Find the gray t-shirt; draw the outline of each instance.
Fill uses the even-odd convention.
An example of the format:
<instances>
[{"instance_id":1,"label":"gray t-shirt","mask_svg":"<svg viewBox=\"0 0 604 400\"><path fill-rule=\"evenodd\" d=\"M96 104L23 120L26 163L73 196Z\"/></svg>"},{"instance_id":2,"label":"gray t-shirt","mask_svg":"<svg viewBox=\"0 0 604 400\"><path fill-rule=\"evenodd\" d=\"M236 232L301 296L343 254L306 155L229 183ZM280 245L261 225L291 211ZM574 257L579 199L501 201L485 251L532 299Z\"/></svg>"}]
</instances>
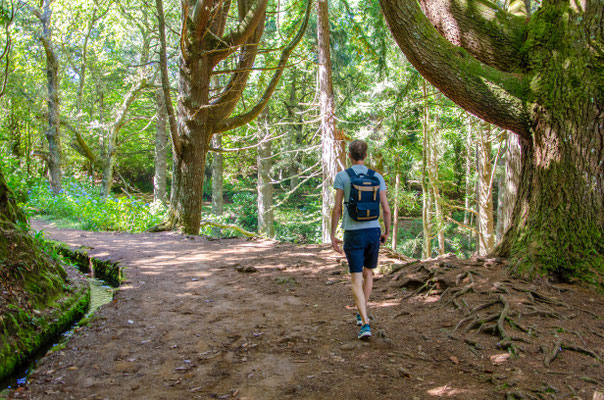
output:
<instances>
[{"instance_id":1,"label":"gray t-shirt","mask_svg":"<svg viewBox=\"0 0 604 400\"><path fill-rule=\"evenodd\" d=\"M373 228L380 228L379 220L363 221L355 221L349 216L346 204L343 205L342 225L342 229L346 231ZM346 172L347 171L342 171L336 174L333 187L336 189L344 189L344 204L348 201L350 194L351 187L350 182L350 178ZM353 165L352 168L356 174L366 174L368 170L368 167L361 165ZM384 192L387 188L384 179L377 171L374 175L380 179L380 190Z\"/></svg>"}]
</instances>

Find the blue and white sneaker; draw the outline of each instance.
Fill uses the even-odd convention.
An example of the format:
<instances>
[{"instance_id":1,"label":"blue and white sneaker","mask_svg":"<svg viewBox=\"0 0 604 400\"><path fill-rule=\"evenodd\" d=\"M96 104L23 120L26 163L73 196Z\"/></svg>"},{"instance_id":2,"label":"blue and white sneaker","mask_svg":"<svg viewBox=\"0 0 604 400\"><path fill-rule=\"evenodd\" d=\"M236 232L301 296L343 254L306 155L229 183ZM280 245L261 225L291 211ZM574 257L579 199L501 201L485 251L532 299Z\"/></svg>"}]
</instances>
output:
<instances>
[{"instance_id":1,"label":"blue and white sneaker","mask_svg":"<svg viewBox=\"0 0 604 400\"><path fill-rule=\"evenodd\" d=\"M366 324L362 326L358 335L358 339L364 340L368 340L370 339L372 335L371 333L371 329L369 324Z\"/></svg>"},{"instance_id":2,"label":"blue and white sneaker","mask_svg":"<svg viewBox=\"0 0 604 400\"><path fill-rule=\"evenodd\" d=\"M362 319L359 313L357 313L356 316L356 325L358 326L362 326L363 324Z\"/></svg>"}]
</instances>

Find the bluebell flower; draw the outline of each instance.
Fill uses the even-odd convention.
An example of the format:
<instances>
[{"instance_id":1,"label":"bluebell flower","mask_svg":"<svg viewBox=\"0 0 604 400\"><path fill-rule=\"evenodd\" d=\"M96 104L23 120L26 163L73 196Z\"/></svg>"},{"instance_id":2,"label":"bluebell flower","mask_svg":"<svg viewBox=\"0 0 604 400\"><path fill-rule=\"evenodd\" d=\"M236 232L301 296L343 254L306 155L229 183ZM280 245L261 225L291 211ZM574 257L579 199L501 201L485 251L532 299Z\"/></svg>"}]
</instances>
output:
<instances>
[{"instance_id":1,"label":"bluebell flower","mask_svg":"<svg viewBox=\"0 0 604 400\"><path fill-rule=\"evenodd\" d=\"M150 204L149 203L145 203L144 206L148 207Z\"/></svg>"}]
</instances>

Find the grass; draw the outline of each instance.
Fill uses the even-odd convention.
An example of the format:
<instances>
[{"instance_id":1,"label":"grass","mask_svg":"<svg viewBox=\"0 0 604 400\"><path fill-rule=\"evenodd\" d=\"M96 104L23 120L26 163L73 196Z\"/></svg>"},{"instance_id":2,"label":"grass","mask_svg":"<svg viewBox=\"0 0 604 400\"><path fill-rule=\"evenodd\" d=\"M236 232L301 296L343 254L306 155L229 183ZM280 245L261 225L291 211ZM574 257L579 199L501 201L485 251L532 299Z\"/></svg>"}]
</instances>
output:
<instances>
[{"instance_id":1,"label":"grass","mask_svg":"<svg viewBox=\"0 0 604 400\"><path fill-rule=\"evenodd\" d=\"M148 203L144 199L112 196L103 197L100 192L100 188L89 181L66 177L63 181L63 188L59 194L54 195L46 181L40 181L30 186L27 192L27 201L19 205L31 216L39 217L56 222L60 227L96 231L116 231L141 232L161 222L165 218L166 208L160 203Z\"/></svg>"},{"instance_id":2,"label":"grass","mask_svg":"<svg viewBox=\"0 0 604 400\"><path fill-rule=\"evenodd\" d=\"M150 203L141 198L131 198L124 196L110 196L104 199L100 193L100 187L89 180L64 177L62 192L55 196L44 179L34 181L14 180L15 191L21 194L22 201L21 205L29 215L56 223L58 227L96 231L123 231L135 233L144 231L164 220L167 210L161 203ZM275 239L293 243L321 243L321 203L319 195L297 193L285 199L285 191L275 191L274 204L281 204L274 209ZM233 186L231 191L225 191L224 213L219 216L212 215L210 206L207 202L202 209L202 218L216 222L236 225L246 230L254 232L258 231L257 196L256 191L251 182L246 182L245 187ZM401 220L398 233L397 251L409 257L420 258L423 240L421 218L412 217ZM473 241L468 242L467 236L454 224L448 224L445 228L446 250L462 257L467 257L473 252ZM217 237L228 237L240 235L236 231L203 226L199 233L203 235ZM432 238L432 247L435 257L438 246L437 239ZM453 218L461 218L461 215L453 215Z\"/></svg>"}]
</instances>

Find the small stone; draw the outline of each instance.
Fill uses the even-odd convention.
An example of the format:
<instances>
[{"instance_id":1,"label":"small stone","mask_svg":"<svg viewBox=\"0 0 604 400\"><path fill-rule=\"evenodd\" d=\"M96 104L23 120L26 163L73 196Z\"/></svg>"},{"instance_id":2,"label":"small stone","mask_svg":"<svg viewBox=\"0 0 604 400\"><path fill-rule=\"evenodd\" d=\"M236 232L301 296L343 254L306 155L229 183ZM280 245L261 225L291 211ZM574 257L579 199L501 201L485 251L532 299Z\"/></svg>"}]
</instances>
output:
<instances>
[{"instance_id":1,"label":"small stone","mask_svg":"<svg viewBox=\"0 0 604 400\"><path fill-rule=\"evenodd\" d=\"M458 363L459 365L459 360L456 356L452 356L449 358L451 362L457 365Z\"/></svg>"},{"instance_id":2,"label":"small stone","mask_svg":"<svg viewBox=\"0 0 604 400\"><path fill-rule=\"evenodd\" d=\"M239 265L235 268L238 272L249 273L253 273L259 271L253 266L249 266L251 265L243 266Z\"/></svg>"},{"instance_id":3,"label":"small stone","mask_svg":"<svg viewBox=\"0 0 604 400\"><path fill-rule=\"evenodd\" d=\"M354 343L346 343L341 346L340 347L341 350L352 350L356 348L358 346Z\"/></svg>"},{"instance_id":4,"label":"small stone","mask_svg":"<svg viewBox=\"0 0 604 400\"><path fill-rule=\"evenodd\" d=\"M398 368L397 369L398 372L400 377L406 378L410 378L411 376L410 372L403 367L402 366Z\"/></svg>"}]
</instances>

